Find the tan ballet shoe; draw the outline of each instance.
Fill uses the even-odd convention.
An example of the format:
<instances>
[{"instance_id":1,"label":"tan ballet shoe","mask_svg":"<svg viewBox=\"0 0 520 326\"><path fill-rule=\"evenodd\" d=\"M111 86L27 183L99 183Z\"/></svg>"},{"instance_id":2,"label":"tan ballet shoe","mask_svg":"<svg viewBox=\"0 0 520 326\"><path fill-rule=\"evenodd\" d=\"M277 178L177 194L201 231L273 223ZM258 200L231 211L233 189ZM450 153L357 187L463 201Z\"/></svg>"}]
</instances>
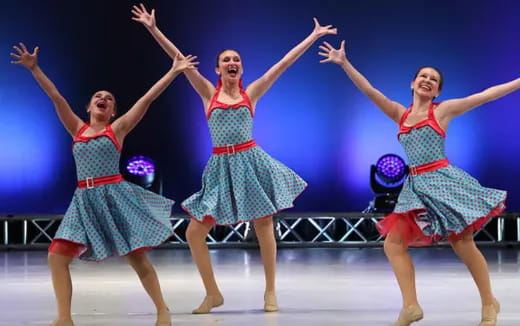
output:
<instances>
[{"instance_id":1,"label":"tan ballet shoe","mask_svg":"<svg viewBox=\"0 0 520 326\"><path fill-rule=\"evenodd\" d=\"M170 326L172 325L171 321L171 317L169 309L165 311L161 311L157 313L157 318L155 326Z\"/></svg>"},{"instance_id":2,"label":"tan ballet shoe","mask_svg":"<svg viewBox=\"0 0 520 326\"><path fill-rule=\"evenodd\" d=\"M498 313L500 312L500 305L499 303L495 298L493 304L488 305L484 305L482 308L482 317L481 321L480 326L496 326L497 322Z\"/></svg>"},{"instance_id":3,"label":"tan ballet shoe","mask_svg":"<svg viewBox=\"0 0 520 326\"><path fill-rule=\"evenodd\" d=\"M72 319L68 318L58 318L52 322L50 326L74 326Z\"/></svg>"},{"instance_id":4,"label":"tan ballet shoe","mask_svg":"<svg viewBox=\"0 0 520 326\"><path fill-rule=\"evenodd\" d=\"M391 325L394 326L408 326L412 323L421 320L423 317L423 312L420 306L413 305L402 309L396 322Z\"/></svg>"},{"instance_id":5,"label":"tan ballet shoe","mask_svg":"<svg viewBox=\"0 0 520 326\"><path fill-rule=\"evenodd\" d=\"M224 304L224 299L221 295L217 296L211 296L207 295L204 299L200 306L196 309L192 311L192 314L206 314L210 312L212 308L215 308L220 306Z\"/></svg>"},{"instance_id":6,"label":"tan ballet shoe","mask_svg":"<svg viewBox=\"0 0 520 326\"><path fill-rule=\"evenodd\" d=\"M267 312L274 312L278 311L278 305L276 295L273 293L266 293L264 296L264 311Z\"/></svg>"}]
</instances>

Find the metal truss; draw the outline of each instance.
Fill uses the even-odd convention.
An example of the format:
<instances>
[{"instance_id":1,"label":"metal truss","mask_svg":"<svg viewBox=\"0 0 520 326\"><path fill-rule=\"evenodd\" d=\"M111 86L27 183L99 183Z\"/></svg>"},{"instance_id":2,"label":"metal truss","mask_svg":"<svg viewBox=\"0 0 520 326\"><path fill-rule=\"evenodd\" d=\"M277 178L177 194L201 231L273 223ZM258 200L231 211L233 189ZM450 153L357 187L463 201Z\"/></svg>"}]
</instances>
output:
<instances>
[{"instance_id":1,"label":"metal truss","mask_svg":"<svg viewBox=\"0 0 520 326\"><path fill-rule=\"evenodd\" d=\"M322 246L339 247L360 247L381 246L383 239L375 228L376 223L383 218L383 214L379 213L346 212L342 213L303 213L279 214L275 216L275 234L279 246L302 247L318 247ZM51 242L62 215L0 215L0 221L2 229L0 240L0 249L17 249L46 248ZM494 245L520 245L520 212L506 213L490 221L479 231L474 234L476 243ZM213 228L207 238L207 242L210 247L241 247L256 246L257 241L254 232L254 223L245 222L230 226L218 226ZM171 220L174 235L163 245L167 247L187 247L185 233L191 218L185 215L172 215ZM515 229L508 232L509 239L506 238L506 230Z\"/></svg>"}]
</instances>

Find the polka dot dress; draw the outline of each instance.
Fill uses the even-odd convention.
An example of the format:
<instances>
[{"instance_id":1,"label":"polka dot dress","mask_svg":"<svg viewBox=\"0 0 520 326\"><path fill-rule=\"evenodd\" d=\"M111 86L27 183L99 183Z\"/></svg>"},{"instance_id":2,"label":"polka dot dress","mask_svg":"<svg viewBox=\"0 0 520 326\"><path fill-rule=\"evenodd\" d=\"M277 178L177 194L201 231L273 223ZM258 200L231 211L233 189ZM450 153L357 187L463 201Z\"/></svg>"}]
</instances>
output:
<instances>
[{"instance_id":1,"label":"polka dot dress","mask_svg":"<svg viewBox=\"0 0 520 326\"><path fill-rule=\"evenodd\" d=\"M122 180L122 182L96 186L92 188L77 188L74 193L72 201L62 221L54 239L62 239L78 243L84 246L79 258L83 260L99 261L114 255L122 256L138 249L158 246L172 235L172 228L169 219L174 202L134 184ZM78 181L84 180L88 177L99 177L119 174L120 147L109 124L103 133L90 137L85 137L80 134L89 126L85 125L78 133L74 140L73 153L76 164Z\"/></svg>"},{"instance_id":2,"label":"polka dot dress","mask_svg":"<svg viewBox=\"0 0 520 326\"><path fill-rule=\"evenodd\" d=\"M207 221L214 224L223 225L229 225L264 217L272 215L284 209L293 207L293 202L296 198L307 186L306 182L290 169L270 156L258 146L231 154L213 154L207 164L202 177L202 189L184 201L181 206L191 217L202 222ZM241 87L242 101L233 105L224 104L217 101L221 87L219 83L208 112L208 122L214 147L222 147L230 144L234 145L244 143L253 139L252 132L253 127L252 106L245 92Z\"/></svg>"},{"instance_id":3,"label":"polka dot dress","mask_svg":"<svg viewBox=\"0 0 520 326\"><path fill-rule=\"evenodd\" d=\"M491 218L501 213L505 208L506 191L482 187L478 181L462 170L450 164L443 168L408 177L399 196L394 212L385 217L378 225L379 230L384 236L390 232L399 232L408 245L428 245L438 241L455 239L466 231L475 231L479 229ZM405 150L410 165L415 166L429 163L446 158L444 148L445 132L438 124L433 113L435 104L431 104L427 119L413 126L405 126L404 122L411 111L411 109L404 114L400 123L399 140Z\"/></svg>"}]
</instances>

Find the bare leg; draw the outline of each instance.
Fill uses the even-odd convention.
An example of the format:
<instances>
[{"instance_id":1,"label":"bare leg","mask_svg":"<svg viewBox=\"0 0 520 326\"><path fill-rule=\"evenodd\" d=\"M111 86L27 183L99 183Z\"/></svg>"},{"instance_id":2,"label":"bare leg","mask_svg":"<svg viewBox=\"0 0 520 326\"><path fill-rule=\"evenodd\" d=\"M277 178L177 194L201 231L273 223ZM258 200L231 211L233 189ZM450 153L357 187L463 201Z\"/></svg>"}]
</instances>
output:
<instances>
[{"instance_id":1,"label":"bare leg","mask_svg":"<svg viewBox=\"0 0 520 326\"><path fill-rule=\"evenodd\" d=\"M146 255L142 250L125 256L126 259L131 266L136 272L143 286L155 305L157 312L157 326L166 326L171 325L171 320L168 308L164 300L158 279L156 272L153 266Z\"/></svg>"},{"instance_id":2,"label":"bare leg","mask_svg":"<svg viewBox=\"0 0 520 326\"><path fill-rule=\"evenodd\" d=\"M266 284L265 289L264 302L265 300L264 309L266 311L277 311L278 307L276 298L275 285L276 263L277 248L274 233L272 216L254 221L254 226L260 246L261 255L264 267L265 279Z\"/></svg>"},{"instance_id":3,"label":"bare leg","mask_svg":"<svg viewBox=\"0 0 520 326\"><path fill-rule=\"evenodd\" d=\"M492 293L489 273L487 263L484 257L480 251L476 246L474 241L472 232L466 232L459 241L450 242L451 245L456 254L460 257L469 270L478 288L481 297L482 305L486 305L493 304L494 300L494 297Z\"/></svg>"},{"instance_id":4,"label":"bare leg","mask_svg":"<svg viewBox=\"0 0 520 326\"><path fill-rule=\"evenodd\" d=\"M403 304L403 308L412 305L418 305L415 282L415 272L413 263L408 253L407 246L404 244L400 235L390 233L385 240L384 245L385 253L392 267L401 291Z\"/></svg>"},{"instance_id":5,"label":"bare leg","mask_svg":"<svg viewBox=\"0 0 520 326\"><path fill-rule=\"evenodd\" d=\"M469 270L476 284L479 291L483 308L482 325L495 325L499 309L499 305L492 293L490 278L487 263L484 257L480 251L475 245L472 232L467 232L463 234L462 238L451 242L451 245L455 252L462 260Z\"/></svg>"},{"instance_id":6,"label":"bare leg","mask_svg":"<svg viewBox=\"0 0 520 326\"><path fill-rule=\"evenodd\" d=\"M204 224L191 219L186 234L192 256L196 264L204 285L206 292L206 296L203 301L197 309L193 310L193 314L202 314L210 312L212 308L217 307L223 304L224 300L216 282L213 270L212 268L210 254L206 242L206 238L213 225L208 224Z\"/></svg>"},{"instance_id":7,"label":"bare leg","mask_svg":"<svg viewBox=\"0 0 520 326\"><path fill-rule=\"evenodd\" d=\"M71 313L72 285L69 266L73 259L73 257L65 256L52 253L49 253L48 258L48 262L51 272L52 281L56 299L58 316L56 320L50 325L55 326L72 326L73 324Z\"/></svg>"},{"instance_id":8,"label":"bare leg","mask_svg":"<svg viewBox=\"0 0 520 326\"><path fill-rule=\"evenodd\" d=\"M403 308L396 323L392 324L395 326L408 326L413 322L422 319L422 310L420 309L417 297L415 282L415 272L413 263L408 253L407 247L399 234L394 234L390 233L385 240L384 247L385 252L389 260L395 275L401 291L403 304Z\"/></svg>"}]
</instances>

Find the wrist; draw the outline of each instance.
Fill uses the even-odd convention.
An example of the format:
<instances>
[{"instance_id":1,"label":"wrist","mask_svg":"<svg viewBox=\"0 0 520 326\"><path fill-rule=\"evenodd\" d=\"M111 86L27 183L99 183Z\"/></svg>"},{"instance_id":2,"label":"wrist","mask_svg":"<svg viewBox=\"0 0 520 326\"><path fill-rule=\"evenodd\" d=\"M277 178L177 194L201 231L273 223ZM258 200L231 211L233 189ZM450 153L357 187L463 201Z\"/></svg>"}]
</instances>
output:
<instances>
[{"instance_id":1,"label":"wrist","mask_svg":"<svg viewBox=\"0 0 520 326\"><path fill-rule=\"evenodd\" d=\"M313 31L309 36L312 41L313 42L317 41L321 36L316 33Z\"/></svg>"},{"instance_id":2,"label":"wrist","mask_svg":"<svg viewBox=\"0 0 520 326\"><path fill-rule=\"evenodd\" d=\"M146 28L149 32L154 33L158 32L158 29L156 24L154 24L151 26L145 25Z\"/></svg>"}]
</instances>

